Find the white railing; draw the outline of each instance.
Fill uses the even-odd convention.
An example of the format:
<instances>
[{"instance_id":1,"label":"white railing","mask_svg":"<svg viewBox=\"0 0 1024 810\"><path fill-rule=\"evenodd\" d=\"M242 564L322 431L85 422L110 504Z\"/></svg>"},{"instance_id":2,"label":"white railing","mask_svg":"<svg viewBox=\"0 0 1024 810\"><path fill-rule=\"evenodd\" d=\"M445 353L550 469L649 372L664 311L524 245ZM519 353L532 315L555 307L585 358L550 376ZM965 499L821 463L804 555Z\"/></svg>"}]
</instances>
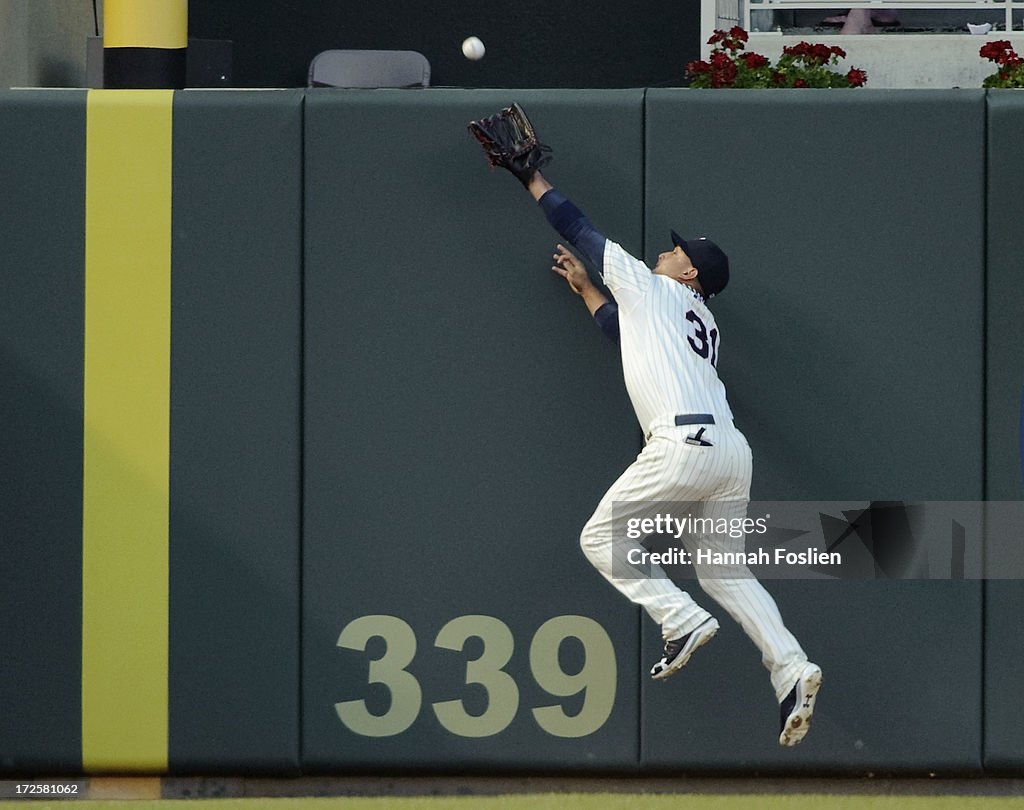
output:
<instances>
[{"instance_id":1,"label":"white railing","mask_svg":"<svg viewBox=\"0 0 1024 810\"><path fill-rule=\"evenodd\" d=\"M939 9L948 10L971 9L989 11L1001 8L1005 13L1005 29L1008 34L1013 30L1013 9L1024 9L1024 0L701 0L701 33L702 55L706 55L710 49L705 43L715 28L727 29L735 25L741 25L746 31L751 31L751 14L759 12L769 12L777 10L851 8L890 9Z\"/></svg>"},{"instance_id":2,"label":"white railing","mask_svg":"<svg viewBox=\"0 0 1024 810\"><path fill-rule=\"evenodd\" d=\"M735 25L741 25L743 21L742 12L743 0L702 0L702 34L706 29L709 33L704 37L705 41L714 29L728 29ZM707 27L710 22L710 29Z\"/></svg>"}]
</instances>

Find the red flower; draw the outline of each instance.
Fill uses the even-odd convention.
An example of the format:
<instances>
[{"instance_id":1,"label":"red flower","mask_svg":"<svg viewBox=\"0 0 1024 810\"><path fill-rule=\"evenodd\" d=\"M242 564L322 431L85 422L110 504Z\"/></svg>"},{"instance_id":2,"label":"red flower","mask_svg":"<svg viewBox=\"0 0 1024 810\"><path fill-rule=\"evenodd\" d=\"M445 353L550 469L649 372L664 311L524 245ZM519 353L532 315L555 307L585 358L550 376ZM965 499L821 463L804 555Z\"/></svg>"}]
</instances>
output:
<instances>
[{"instance_id":1,"label":"red flower","mask_svg":"<svg viewBox=\"0 0 1024 810\"><path fill-rule=\"evenodd\" d=\"M727 62L718 69L712 71L711 78L711 87L719 88L731 86L735 80L738 70L736 65L731 60L727 60Z\"/></svg>"},{"instance_id":2,"label":"red flower","mask_svg":"<svg viewBox=\"0 0 1024 810\"><path fill-rule=\"evenodd\" d=\"M860 87L865 85L867 80L867 74L863 69L851 68L847 74L847 79L851 87Z\"/></svg>"},{"instance_id":3,"label":"red flower","mask_svg":"<svg viewBox=\"0 0 1024 810\"><path fill-rule=\"evenodd\" d=\"M982 57L1001 64L1008 53L1012 56L1016 56L1009 40L1000 40L987 43L980 48L979 55Z\"/></svg>"},{"instance_id":4,"label":"red flower","mask_svg":"<svg viewBox=\"0 0 1024 810\"><path fill-rule=\"evenodd\" d=\"M756 69L768 65L768 59L762 55L755 52L751 52L745 54L741 57L745 63L748 69Z\"/></svg>"},{"instance_id":5,"label":"red flower","mask_svg":"<svg viewBox=\"0 0 1024 810\"><path fill-rule=\"evenodd\" d=\"M854 68L845 76L831 72L826 67L847 56L842 48L819 43L813 44L803 41L783 49L784 57L775 64L763 55L753 52L745 53L745 44L750 38L741 26L734 26L728 30L716 29L707 42L713 47L707 60L697 60L686 63L686 72L693 80L693 86L719 88L736 86L740 71L745 71L741 84L752 87L774 86L778 87L845 86L860 87L866 82L867 76L863 70Z\"/></svg>"},{"instance_id":6,"label":"red flower","mask_svg":"<svg viewBox=\"0 0 1024 810\"><path fill-rule=\"evenodd\" d=\"M723 47L732 54L735 55L737 51L743 50L745 46L742 41L729 39L723 43Z\"/></svg>"},{"instance_id":7,"label":"red flower","mask_svg":"<svg viewBox=\"0 0 1024 810\"><path fill-rule=\"evenodd\" d=\"M729 33L730 37L741 42L747 42L749 37L747 32L741 27L737 25L732 28Z\"/></svg>"},{"instance_id":8,"label":"red flower","mask_svg":"<svg viewBox=\"0 0 1024 810\"><path fill-rule=\"evenodd\" d=\"M828 46L820 43L812 46L811 53L812 57L819 62L824 63L828 61L832 54L831 48Z\"/></svg>"}]
</instances>

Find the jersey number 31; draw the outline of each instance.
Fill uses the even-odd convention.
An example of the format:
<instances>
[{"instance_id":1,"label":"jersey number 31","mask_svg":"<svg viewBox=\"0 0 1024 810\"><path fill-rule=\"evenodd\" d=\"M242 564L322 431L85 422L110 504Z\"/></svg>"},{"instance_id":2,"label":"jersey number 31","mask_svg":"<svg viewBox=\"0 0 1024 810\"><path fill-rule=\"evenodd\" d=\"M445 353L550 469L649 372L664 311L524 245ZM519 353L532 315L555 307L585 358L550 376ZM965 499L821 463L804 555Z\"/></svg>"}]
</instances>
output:
<instances>
[{"instance_id":1,"label":"jersey number 31","mask_svg":"<svg viewBox=\"0 0 1024 810\"><path fill-rule=\"evenodd\" d=\"M695 330L693 335L687 338L690 346L701 358L709 359L713 367L717 367L717 348L718 330L713 328L709 333L703 321L694 311L690 309L686 316L686 320L694 324Z\"/></svg>"}]
</instances>

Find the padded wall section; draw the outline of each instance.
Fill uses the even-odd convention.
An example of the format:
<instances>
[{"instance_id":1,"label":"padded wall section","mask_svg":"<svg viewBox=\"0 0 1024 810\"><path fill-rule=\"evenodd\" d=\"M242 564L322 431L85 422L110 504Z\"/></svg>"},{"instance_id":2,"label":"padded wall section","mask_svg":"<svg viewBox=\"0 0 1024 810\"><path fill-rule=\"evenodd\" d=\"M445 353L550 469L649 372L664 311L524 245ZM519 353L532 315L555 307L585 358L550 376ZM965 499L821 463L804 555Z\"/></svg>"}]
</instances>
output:
<instances>
[{"instance_id":1,"label":"padded wall section","mask_svg":"<svg viewBox=\"0 0 1024 810\"><path fill-rule=\"evenodd\" d=\"M1024 237L1020 225L1024 211L1020 197L1024 182L1024 159L1019 148L1021 128L1024 124L1024 100L1009 90L988 92L988 142L987 335L986 420L987 436L986 495L992 501L1020 500L1024 493L1024 314ZM1024 658L1021 653L1019 617L1024 609L1024 584L1018 581L992 580L986 586L985 637L986 642L985 763L988 768L1019 770L1024 761L1024 703L1017 687Z\"/></svg>"},{"instance_id":2,"label":"padded wall section","mask_svg":"<svg viewBox=\"0 0 1024 810\"><path fill-rule=\"evenodd\" d=\"M526 193L506 173L488 171L465 123L519 99L557 152L547 174L610 236L649 260L668 245L668 230L714 236L731 254L734 280L713 304L721 331L720 370L755 457L754 499L1017 500L1021 494L1021 269L1019 136L1024 105L1012 92L978 91L713 93L644 91L429 91L178 93L174 102L171 260L168 767L172 772L315 772L404 769L941 773L1020 770L1024 705L1018 700L1020 583L981 582L768 582L788 624L826 675L813 733L798 751L777 749L777 707L755 649L726 616L719 636L664 686L645 675L660 646L657 630L594 572L577 547L577 534L606 488L635 456L640 442L616 350L549 266L556 237ZM10 774L82 771L83 411L86 95L79 92L0 91L0 229L6 237L0 301L0 360L7 383L0 399L0 568L7 573L0 604L0 771ZM112 617L141 609L97 589ZM128 768L135 754L113 735Z\"/></svg>"},{"instance_id":3,"label":"padded wall section","mask_svg":"<svg viewBox=\"0 0 1024 810\"><path fill-rule=\"evenodd\" d=\"M2 567L10 579L1 592L3 655L0 671L0 769L9 772L293 770L298 767L299 626L302 93L179 94L172 110L170 94L107 95L94 107L84 92L0 93L0 168L6 193L0 207L0 223L7 238L0 338L6 393L1 398L4 475L0 508ZM170 417L170 442L141 448L164 462L145 472L137 466L139 402ZM131 169L123 185L113 179L124 164L149 169L159 161L167 180L166 195L142 193ZM108 123L112 113L167 147L159 156L133 146ZM160 352L124 324L170 323L170 343ZM155 222L162 258L135 251L126 237ZM91 495L83 486L83 424L94 433ZM83 502L95 513L125 519L90 523L89 558L84 537ZM159 368L161 361L170 374L142 375L110 373L110 368ZM91 347L85 321L87 285L95 316ZM171 589L125 587L146 577L167 583ZM125 697L146 702L147 718L131 715ZM155 210L128 209L118 200L142 200ZM94 389L91 421L85 392L91 379ZM152 125L158 103L168 112Z\"/></svg>"},{"instance_id":4,"label":"padded wall section","mask_svg":"<svg viewBox=\"0 0 1024 810\"><path fill-rule=\"evenodd\" d=\"M1020 201L1024 164L1018 146L1019 127L1024 119L1024 105L1019 95L1003 91L988 91L987 236L987 311L986 315L987 359L986 369L987 463L986 473L987 497L992 500L1018 500L1024 497L1024 320L1024 238L1020 226L1024 206Z\"/></svg>"},{"instance_id":5,"label":"padded wall section","mask_svg":"<svg viewBox=\"0 0 1024 810\"><path fill-rule=\"evenodd\" d=\"M605 230L639 251L642 217L642 92L342 91L309 92L306 105L306 360L303 663L303 765L312 770L419 768L635 769L637 761L637 612L593 571L578 548L579 531L603 492L637 452L637 427L624 390L617 349L601 335L578 298L549 270L556 237L529 195L505 172L490 170L465 125L516 100L524 105L547 140L560 146L550 174Z\"/></svg>"},{"instance_id":6,"label":"padded wall section","mask_svg":"<svg viewBox=\"0 0 1024 810\"><path fill-rule=\"evenodd\" d=\"M169 760L173 772L286 771L298 768L301 318L302 92L177 93L174 108L174 163L170 513Z\"/></svg>"},{"instance_id":7,"label":"padded wall section","mask_svg":"<svg viewBox=\"0 0 1024 810\"><path fill-rule=\"evenodd\" d=\"M667 229L715 238L730 254L733 276L728 289L713 302L721 334L720 368L739 425L754 448L754 500L977 500L982 497L983 449L984 92L701 92L652 90L647 95L646 236L650 257L667 244ZM778 709L757 651L731 620L682 677L643 691L643 761L653 769L679 768L869 771L974 771L981 766L981 585L977 582L773 582L768 583L790 628L826 673L813 733L796 752L778 748ZM644 650L656 646L656 628L644 624ZM680 734L677 707L694 706Z\"/></svg>"},{"instance_id":8,"label":"padded wall section","mask_svg":"<svg viewBox=\"0 0 1024 810\"><path fill-rule=\"evenodd\" d=\"M85 92L0 92L0 233L4 234L0 304L0 364L4 379L0 407L0 569L5 579L0 591L0 648L6 651L0 658L0 772L75 771L81 768L81 676L82 384L84 270Z\"/></svg>"}]
</instances>

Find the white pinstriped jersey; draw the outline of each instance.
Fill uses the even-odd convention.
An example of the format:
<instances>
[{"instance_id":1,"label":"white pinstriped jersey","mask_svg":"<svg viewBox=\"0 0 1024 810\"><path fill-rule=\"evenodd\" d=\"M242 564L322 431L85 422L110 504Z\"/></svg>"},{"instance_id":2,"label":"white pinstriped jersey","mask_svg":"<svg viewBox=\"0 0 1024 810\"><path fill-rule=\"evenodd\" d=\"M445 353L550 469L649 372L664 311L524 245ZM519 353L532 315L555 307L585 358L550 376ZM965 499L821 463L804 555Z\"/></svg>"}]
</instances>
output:
<instances>
[{"instance_id":1,"label":"white pinstriped jersey","mask_svg":"<svg viewBox=\"0 0 1024 810\"><path fill-rule=\"evenodd\" d=\"M656 424L668 422L677 414L711 413L719 425L732 426L733 416L726 398L725 388L717 373L720 339L714 317L699 295L689 287L668 277L654 274L645 264L628 253L618 244L609 240L605 244L602 277L614 295L618 306L622 361L626 387L642 428L646 433Z\"/></svg>"},{"instance_id":2,"label":"white pinstriped jersey","mask_svg":"<svg viewBox=\"0 0 1024 810\"><path fill-rule=\"evenodd\" d=\"M623 576L622 556L643 546L620 533L625 521L634 516L650 516L652 506L668 502L683 504L697 517L745 518L749 499L752 465L750 448L741 432L734 429L732 413L716 369L720 339L713 315L694 290L672 279L658 275L611 240L605 242L602 276L617 300L621 352L626 386L643 430L653 435L637 458L608 490L581 533L581 546L593 566L617 589L660 625L664 640L683 638L711 616L659 568L652 565L650 577ZM693 565L703 590L733 617L760 650L778 700L784 699L807 664L807 656L785 625L773 598L745 567ZM712 413L716 424L707 428L708 444L694 447L683 439L696 425L679 432L672 421L675 414ZM695 548L741 550L744 541L712 534L694 538Z\"/></svg>"}]
</instances>

